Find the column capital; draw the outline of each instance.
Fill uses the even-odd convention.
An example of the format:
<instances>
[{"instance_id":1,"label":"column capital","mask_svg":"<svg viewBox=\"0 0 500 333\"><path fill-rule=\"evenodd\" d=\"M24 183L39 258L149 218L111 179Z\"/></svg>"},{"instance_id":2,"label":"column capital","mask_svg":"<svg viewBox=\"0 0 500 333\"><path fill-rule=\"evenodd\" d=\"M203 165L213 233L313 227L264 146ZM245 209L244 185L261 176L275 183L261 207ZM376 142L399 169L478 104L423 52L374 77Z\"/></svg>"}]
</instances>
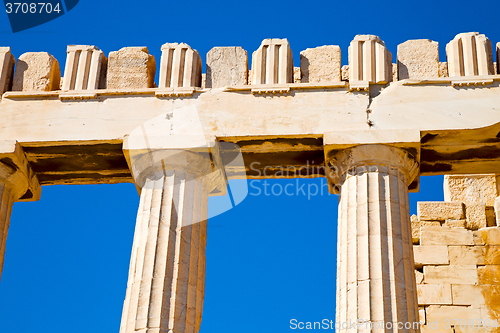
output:
<instances>
[{"instance_id":1,"label":"column capital","mask_svg":"<svg viewBox=\"0 0 500 333\"><path fill-rule=\"evenodd\" d=\"M178 148L174 149L124 149L125 156L135 182L139 190L143 188L146 183L147 179L158 179L166 175L167 171L184 171L193 175L197 178L205 178L210 195L225 195L227 182L224 168L217 147L205 148L182 149Z\"/></svg>"},{"instance_id":2,"label":"column capital","mask_svg":"<svg viewBox=\"0 0 500 333\"><path fill-rule=\"evenodd\" d=\"M338 194L340 185L346 180L345 176L356 171L354 169L347 173L351 168L371 165L370 169L358 172L376 172L375 166L396 168L407 174L406 177L410 191L418 191L419 184L420 140L420 131L416 129L401 130L381 129L366 130L338 131L324 133L323 139L325 162L330 193Z\"/></svg>"},{"instance_id":3,"label":"column capital","mask_svg":"<svg viewBox=\"0 0 500 333\"><path fill-rule=\"evenodd\" d=\"M37 178L30 166L21 146L17 141L9 140L2 140L0 143L0 181L6 184L11 189L14 201L35 201L39 200L41 193L41 187Z\"/></svg>"},{"instance_id":4,"label":"column capital","mask_svg":"<svg viewBox=\"0 0 500 333\"><path fill-rule=\"evenodd\" d=\"M327 176L332 185L337 188L342 185L348 177L361 174L367 172L376 172L380 171L397 174L402 174L405 183L408 187L419 173L419 164L416 157L412 155L409 151L404 149L382 144L366 144L355 146L341 150L332 156L326 161L327 169ZM337 193L339 191L334 189Z\"/></svg>"}]
</instances>

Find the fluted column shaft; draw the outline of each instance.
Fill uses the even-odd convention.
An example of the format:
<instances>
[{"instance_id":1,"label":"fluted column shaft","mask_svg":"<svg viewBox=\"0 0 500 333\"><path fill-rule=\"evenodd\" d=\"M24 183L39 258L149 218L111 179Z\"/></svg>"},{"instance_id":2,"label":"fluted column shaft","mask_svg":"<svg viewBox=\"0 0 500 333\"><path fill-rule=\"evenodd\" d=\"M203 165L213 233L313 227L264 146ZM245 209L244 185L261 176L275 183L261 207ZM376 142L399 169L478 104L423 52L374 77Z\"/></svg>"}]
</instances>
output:
<instances>
[{"instance_id":1,"label":"fluted column shaft","mask_svg":"<svg viewBox=\"0 0 500 333\"><path fill-rule=\"evenodd\" d=\"M204 292L205 268L206 226L208 193L205 179L187 171L167 170L158 178L158 173L147 178L142 189L134 239L127 290L120 332L125 333L139 332L144 333L179 333L198 332L201 322Z\"/></svg>"},{"instance_id":2,"label":"fluted column shaft","mask_svg":"<svg viewBox=\"0 0 500 333\"><path fill-rule=\"evenodd\" d=\"M338 236L337 305L336 320L341 332L418 332L418 307L414 271L413 250L409 215L408 186L416 174L417 164L404 150L381 145L365 145L352 148L339 154L332 163L336 168L340 190Z\"/></svg>"},{"instance_id":3,"label":"fluted column shaft","mask_svg":"<svg viewBox=\"0 0 500 333\"><path fill-rule=\"evenodd\" d=\"M6 242L13 203L17 201L35 201L39 199L41 194L41 188L37 178L33 172L25 155L20 145L15 141L2 140L0 143L0 279L2 273L4 260L6 249Z\"/></svg>"},{"instance_id":4,"label":"fluted column shaft","mask_svg":"<svg viewBox=\"0 0 500 333\"><path fill-rule=\"evenodd\" d=\"M4 182L0 182L0 278L1 276L5 253L7 236L10 223L10 218L13 204L15 200L14 193L10 185Z\"/></svg>"}]
</instances>

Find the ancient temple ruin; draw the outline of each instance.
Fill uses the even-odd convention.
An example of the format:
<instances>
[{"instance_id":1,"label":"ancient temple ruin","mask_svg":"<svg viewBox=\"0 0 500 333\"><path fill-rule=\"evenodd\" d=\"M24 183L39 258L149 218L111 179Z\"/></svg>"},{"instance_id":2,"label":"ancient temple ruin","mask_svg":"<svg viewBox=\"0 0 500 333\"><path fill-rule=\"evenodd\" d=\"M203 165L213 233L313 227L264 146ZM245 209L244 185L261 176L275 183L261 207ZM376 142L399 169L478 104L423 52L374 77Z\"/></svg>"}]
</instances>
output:
<instances>
[{"instance_id":1,"label":"ancient temple ruin","mask_svg":"<svg viewBox=\"0 0 500 333\"><path fill-rule=\"evenodd\" d=\"M280 177L298 177L297 170L305 170L308 177L327 177L331 193L340 193L338 228L337 320L340 332L497 332L493 326L500 317L500 182L496 175L500 169L500 75L490 39L479 33L461 33L446 45L447 62L439 62L438 43L430 40L410 40L399 45L394 57L379 36L357 35L347 50L349 65L341 66L341 48L334 44L300 51L300 68L293 65L292 49L286 39L265 39L252 56L249 70L247 51L239 47L215 47L206 54L206 73L202 73L202 56L186 43L167 43L162 46L158 86L155 82L156 61L146 47L127 47L106 56L96 45L69 45L62 78L58 60L47 52L28 52L15 59L9 47L0 48L1 129L0 134L0 268L3 261L12 202L39 200L42 185L134 182L141 196L120 333L198 332L203 308L208 196L225 194L229 179L263 177L250 164L265 170L287 169ZM445 174L445 202L419 202L417 216L409 216L408 191L419 191L419 176ZM358 321L360 328L341 324ZM244 163L231 163L240 154ZM497 60L500 54L500 43L496 45Z\"/></svg>"}]
</instances>

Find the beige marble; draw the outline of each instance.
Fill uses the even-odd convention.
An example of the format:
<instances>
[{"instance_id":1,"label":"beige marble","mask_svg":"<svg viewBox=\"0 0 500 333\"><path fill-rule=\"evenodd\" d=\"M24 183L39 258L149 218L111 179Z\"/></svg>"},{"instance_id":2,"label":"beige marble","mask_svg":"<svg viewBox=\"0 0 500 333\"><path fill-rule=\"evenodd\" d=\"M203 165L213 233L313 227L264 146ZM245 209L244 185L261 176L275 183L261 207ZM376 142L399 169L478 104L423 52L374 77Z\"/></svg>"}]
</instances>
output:
<instances>
[{"instance_id":1,"label":"beige marble","mask_svg":"<svg viewBox=\"0 0 500 333\"><path fill-rule=\"evenodd\" d=\"M416 175L414 161L402 150L388 146L374 145L364 145L347 149L332 158L329 162L334 169L342 171L336 177L340 190L338 233L337 314L336 322L344 322L361 318L375 322L388 321L419 322L413 258L413 251L408 203L408 185ZM385 164L376 164L378 158ZM391 161L388 166L385 161Z\"/></svg>"},{"instance_id":2,"label":"beige marble","mask_svg":"<svg viewBox=\"0 0 500 333\"><path fill-rule=\"evenodd\" d=\"M496 52L497 58L496 56L497 71L494 73L499 74L500 72L499 68L500 60L500 43L499 41L496 45Z\"/></svg>"},{"instance_id":3,"label":"beige marble","mask_svg":"<svg viewBox=\"0 0 500 333\"><path fill-rule=\"evenodd\" d=\"M369 83L380 84L385 84L392 81L392 55L385 46L384 42L377 36L371 35L357 35L351 43L348 50L349 54L349 81L351 85L365 85Z\"/></svg>"},{"instance_id":4,"label":"beige marble","mask_svg":"<svg viewBox=\"0 0 500 333\"><path fill-rule=\"evenodd\" d=\"M10 47L0 47L0 95L6 91L11 90L13 79L14 72L15 60L14 56L10 53Z\"/></svg>"},{"instance_id":5,"label":"beige marble","mask_svg":"<svg viewBox=\"0 0 500 333\"><path fill-rule=\"evenodd\" d=\"M435 330L435 332L445 332L444 330L445 320L449 320L448 324L452 325L453 322L452 319L462 319L466 320L471 319L480 319L482 318L480 309L468 307L446 306L433 305L426 308L427 322L439 322L438 330Z\"/></svg>"},{"instance_id":6,"label":"beige marble","mask_svg":"<svg viewBox=\"0 0 500 333\"><path fill-rule=\"evenodd\" d=\"M449 219L464 219L464 205L460 202L446 202L430 201L428 202L417 202L417 213L420 220L436 220L443 221Z\"/></svg>"},{"instance_id":7,"label":"beige marble","mask_svg":"<svg viewBox=\"0 0 500 333\"><path fill-rule=\"evenodd\" d=\"M441 283L439 284L423 284L417 285L418 303L420 305L433 305L437 304L444 305L452 305L452 299L451 284Z\"/></svg>"},{"instance_id":8,"label":"beige marble","mask_svg":"<svg viewBox=\"0 0 500 333\"><path fill-rule=\"evenodd\" d=\"M452 201L463 202L467 204L483 203L489 206L493 206L495 200L499 195L497 187L497 177L493 174L488 174L484 175L445 175L443 184L444 196L444 201Z\"/></svg>"},{"instance_id":9,"label":"beige marble","mask_svg":"<svg viewBox=\"0 0 500 333\"><path fill-rule=\"evenodd\" d=\"M293 75L294 79L294 83L301 83L301 75L302 77L300 67L294 67L294 73Z\"/></svg>"},{"instance_id":10,"label":"beige marble","mask_svg":"<svg viewBox=\"0 0 500 333\"><path fill-rule=\"evenodd\" d=\"M446 227L465 228L467 223L465 222L468 222L464 219L448 219L444 222L443 226Z\"/></svg>"},{"instance_id":11,"label":"beige marble","mask_svg":"<svg viewBox=\"0 0 500 333\"><path fill-rule=\"evenodd\" d=\"M500 197L496 197L494 203L495 221L497 227L500 227Z\"/></svg>"},{"instance_id":12,"label":"beige marble","mask_svg":"<svg viewBox=\"0 0 500 333\"><path fill-rule=\"evenodd\" d=\"M440 62L439 65L439 77L443 77L441 78L447 77L449 76L448 71L448 66L447 62Z\"/></svg>"},{"instance_id":13,"label":"beige marble","mask_svg":"<svg viewBox=\"0 0 500 333\"><path fill-rule=\"evenodd\" d=\"M425 283L434 284L448 283L451 284L478 284L478 273L475 265L449 265L447 266L424 266L424 275Z\"/></svg>"},{"instance_id":14,"label":"beige marble","mask_svg":"<svg viewBox=\"0 0 500 333\"><path fill-rule=\"evenodd\" d=\"M424 221L426 220L421 221L417 219L411 221L412 233L412 240L414 244L419 244L420 240L420 231L421 227L428 226L435 226L440 227L441 223L438 221Z\"/></svg>"},{"instance_id":15,"label":"beige marble","mask_svg":"<svg viewBox=\"0 0 500 333\"><path fill-rule=\"evenodd\" d=\"M341 67L341 80L344 81L349 81L349 65L345 65Z\"/></svg>"},{"instance_id":16,"label":"beige marble","mask_svg":"<svg viewBox=\"0 0 500 333\"><path fill-rule=\"evenodd\" d=\"M6 243L13 202L17 201L35 201L40 198L41 188L37 178L32 169L21 146L16 141L0 141L0 236L0 279L2 271L6 248Z\"/></svg>"},{"instance_id":17,"label":"beige marble","mask_svg":"<svg viewBox=\"0 0 500 333\"><path fill-rule=\"evenodd\" d=\"M103 72L106 72L107 59L102 51L96 47L91 45L69 45L67 48L67 56L63 82L62 85L62 90L94 90L104 86L101 80L103 76Z\"/></svg>"},{"instance_id":18,"label":"beige marble","mask_svg":"<svg viewBox=\"0 0 500 333\"><path fill-rule=\"evenodd\" d=\"M205 278L205 259L208 191L207 179L194 171L210 162L202 154L198 157L193 153L188 153L187 165L183 169L180 164L172 165L169 160L158 161L153 165L140 165L140 159L132 160L141 170L141 174L137 175L136 182L141 185L141 196L132 251L126 297L124 304L120 333L142 332L146 333L169 332L198 332L200 328L203 305Z\"/></svg>"},{"instance_id":19,"label":"beige marble","mask_svg":"<svg viewBox=\"0 0 500 333\"><path fill-rule=\"evenodd\" d=\"M309 48L300 52L300 67L302 75L301 82L305 83L314 82L336 82L341 81L341 51L339 46L335 45L326 45L314 48Z\"/></svg>"},{"instance_id":20,"label":"beige marble","mask_svg":"<svg viewBox=\"0 0 500 333\"><path fill-rule=\"evenodd\" d=\"M485 228L475 231L474 230L474 235L481 239L483 245L500 245L500 227L487 227L489 228Z\"/></svg>"},{"instance_id":21,"label":"beige marble","mask_svg":"<svg viewBox=\"0 0 500 333\"><path fill-rule=\"evenodd\" d=\"M427 226L421 228L421 233L420 244L423 245L474 245L473 232L466 229L445 227L439 227Z\"/></svg>"},{"instance_id":22,"label":"beige marble","mask_svg":"<svg viewBox=\"0 0 500 333\"><path fill-rule=\"evenodd\" d=\"M486 207L485 203L475 203L473 204L466 204L465 209L466 207L466 228L472 230L476 230L481 228L485 228L488 226L487 221Z\"/></svg>"},{"instance_id":23,"label":"beige marble","mask_svg":"<svg viewBox=\"0 0 500 333\"><path fill-rule=\"evenodd\" d=\"M398 80L408 79L415 79L439 77L439 45L437 42L426 39L419 39L415 40L410 40L398 45L397 54Z\"/></svg>"},{"instance_id":24,"label":"beige marble","mask_svg":"<svg viewBox=\"0 0 500 333\"><path fill-rule=\"evenodd\" d=\"M279 84L290 83L294 81L294 70L292 52L289 43L287 39L264 39L260 46L252 55L252 79L251 81L253 85L260 84Z\"/></svg>"},{"instance_id":25,"label":"beige marble","mask_svg":"<svg viewBox=\"0 0 500 333\"><path fill-rule=\"evenodd\" d=\"M482 246L448 246L449 258L451 265L481 265L485 264L486 247Z\"/></svg>"},{"instance_id":26,"label":"beige marble","mask_svg":"<svg viewBox=\"0 0 500 333\"><path fill-rule=\"evenodd\" d=\"M494 75L493 60L493 55L491 41L484 35L477 32L471 32L467 33L460 33L451 41L446 45L446 49L449 77L466 76L489 75Z\"/></svg>"},{"instance_id":27,"label":"beige marble","mask_svg":"<svg viewBox=\"0 0 500 333\"><path fill-rule=\"evenodd\" d=\"M28 92L35 91L51 91L59 89L61 76L58 61L53 56L46 52L28 52L23 54L18 58L15 70L14 79L12 89L14 91L24 91Z\"/></svg>"},{"instance_id":28,"label":"beige marble","mask_svg":"<svg viewBox=\"0 0 500 333\"><path fill-rule=\"evenodd\" d=\"M453 305L485 305L485 300L483 295L483 291L484 287L479 285L457 284L452 285L452 289Z\"/></svg>"},{"instance_id":29,"label":"beige marble","mask_svg":"<svg viewBox=\"0 0 500 333\"><path fill-rule=\"evenodd\" d=\"M226 86L245 85L247 84L248 71L248 60L247 51L240 47L214 47L207 53L206 62L206 88L217 88Z\"/></svg>"},{"instance_id":30,"label":"beige marble","mask_svg":"<svg viewBox=\"0 0 500 333\"><path fill-rule=\"evenodd\" d=\"M185 43L166 43L161 47L162 53L159 80L159 88L197 87L201 87L201 75L202 67L201 58L197 50L195 50Z\"/></svg>"},{"instance_id":31,"label":"beige marble","mask_svg":"<svg viewBox=\"0 0 500 333\"><path fill-rule=\"evenodd\" d=\"M446 265L451 263L448 256L448 246L443 245L433 246L413 246L415 266L417 267L421 267L424 265Z\"/></svg>"},{"instance_id":32,"label":"beige marble","mask_svg":"<svg viewBox=\"0 0 500 333\"><path fill-rule=\"evenodd\" d=\"M154 80L156 68L156 64L154 56L150 54L146 47L124 47L118 51L110 52L108 61L107 76L107 89L128 89L151 88L155 86Z\"/></svg>"}]
</instances>

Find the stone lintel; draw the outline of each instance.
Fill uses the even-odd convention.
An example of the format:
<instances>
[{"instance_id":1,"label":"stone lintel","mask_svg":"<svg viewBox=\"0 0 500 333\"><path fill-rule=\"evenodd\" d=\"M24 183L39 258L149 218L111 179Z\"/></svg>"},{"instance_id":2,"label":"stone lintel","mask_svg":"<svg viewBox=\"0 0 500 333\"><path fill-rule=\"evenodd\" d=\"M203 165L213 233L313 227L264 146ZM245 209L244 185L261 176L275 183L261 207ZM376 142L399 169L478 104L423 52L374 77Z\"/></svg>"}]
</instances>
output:
<instances>
[{"instance_id":1,"label":"stone lintel","mask_svg":"<svg viewBox=\"0 0 500 333\"><path fill-rule=\"evenodd\" d=\"M39 200L41 193L41 187L36 176L31 168L20 144L16 141L6 141L0 141L0 181L7 183L11 186L14 194L14 201L35 201Z\"/></svg>"}]
</instances>

